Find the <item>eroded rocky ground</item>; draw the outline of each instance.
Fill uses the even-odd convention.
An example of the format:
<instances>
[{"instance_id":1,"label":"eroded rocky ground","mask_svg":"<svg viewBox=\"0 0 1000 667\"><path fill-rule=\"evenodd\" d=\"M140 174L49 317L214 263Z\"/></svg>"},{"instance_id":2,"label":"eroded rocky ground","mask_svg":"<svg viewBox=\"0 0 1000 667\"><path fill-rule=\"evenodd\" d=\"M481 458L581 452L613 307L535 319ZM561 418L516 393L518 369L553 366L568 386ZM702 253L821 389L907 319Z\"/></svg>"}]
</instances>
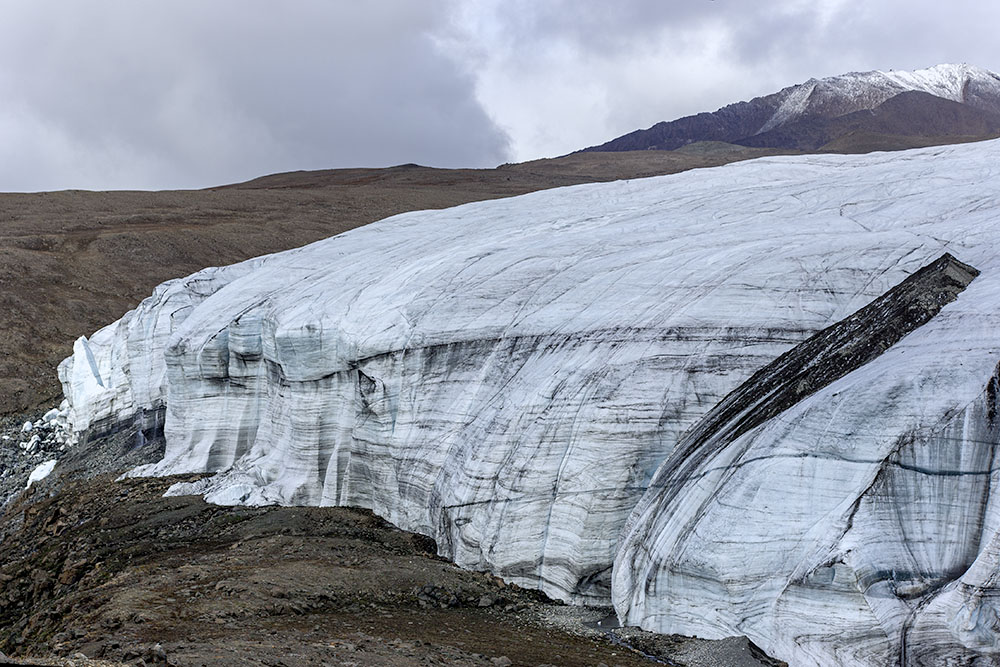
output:
<instances>
[{"instance_id":1,"label":"eroded rocky ground","mask_svg":"<svg viewBox=\"0 0 1000 667\"><path fill-rule=\"evenodd\" d=\"M7 506L0 531L0 651L11 657L31 656L44 664L92 664L82 658L130 664L216 665L609 665L649 665L653 655L668 665L765 665L745 639L710 642L654 636L631 629L604 629L596 622L608 616L610 609L567 607L483 573L464 571L435 555L435 544L427 538L401 531L369 512L352 508L222 507L207 504L197 497L161 498L163 491L178 478L114 480L122 467L161 455L155 440L137 449L134 435L126 433L71 448L50 476L30 487Z\"/></svg>"}]
</instances>

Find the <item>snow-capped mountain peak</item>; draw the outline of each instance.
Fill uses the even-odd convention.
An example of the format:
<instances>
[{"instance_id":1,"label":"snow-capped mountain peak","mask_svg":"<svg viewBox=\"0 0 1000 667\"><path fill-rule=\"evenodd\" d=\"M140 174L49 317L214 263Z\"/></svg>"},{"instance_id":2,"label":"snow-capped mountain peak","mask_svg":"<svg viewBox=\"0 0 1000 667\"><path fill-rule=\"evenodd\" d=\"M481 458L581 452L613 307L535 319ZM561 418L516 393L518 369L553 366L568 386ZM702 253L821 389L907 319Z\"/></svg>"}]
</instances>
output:
<instances>
[{"instance_id":1,"label":"snow-capped mountain peak","mask_svg":"<svg viewBox=\"0 0 1000 667\"><path fill-rule=\"evenodd\" d=\"M711 113L703 113L653 125L645 130L637 130L585 151L673 150L696 142L709 141L782 150L861 152L951 143L959 136L962 140L994 138L1000 134L1000 74L968 64L944 64L920 70L855 72L808 81L750 100L729 104Z\"/></svg>"},{"instance_id":2,"label":"snow-capped mountain peak","mask_svg":"<svg viewBox=\"0 0 1000 667\"><path fill-rule=\"evenodd\" d=\"M862 110L874 108L902 92L918 91L956 102L968 104L985 111L1000 112L1000 76L988 70L967 64L943 64L928 68L911 71L885 71L853 72L819 80L811 79L807 82L786 88L778 93L780 101L778 108L755 134L760 134L808 116L835 117ZM988 104L981 103L984 96L990 99Z\"/></svg>"}]
</instances>

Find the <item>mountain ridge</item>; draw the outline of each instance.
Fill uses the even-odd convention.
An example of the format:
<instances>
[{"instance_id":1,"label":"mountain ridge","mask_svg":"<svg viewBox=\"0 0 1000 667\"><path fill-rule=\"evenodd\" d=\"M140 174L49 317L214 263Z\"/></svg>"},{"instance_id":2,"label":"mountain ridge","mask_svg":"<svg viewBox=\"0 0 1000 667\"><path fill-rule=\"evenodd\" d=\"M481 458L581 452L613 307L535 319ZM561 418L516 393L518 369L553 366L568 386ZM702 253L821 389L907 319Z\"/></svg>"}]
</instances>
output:
<instances>
[{"instance_id":1,"label":"mountain ridge","mask_svg":"<svg viewBox=\"0 0 1000 667\"><path fill-rule=\"evenodd\" d=\"M662 121L644 130L636 130L599 145L586 148L580 152L611 152L637 150L673 150L697 141L718 141L747 146L765 146L784 149L814 150L857 128L844 129L845 123L837 120L854 113L876 110L901 95L906 96L898 104L912 107L889 127L876 133L900 136L927 137L926 125L910 126L906 121L908 116L924 116L940 108L945 101L960 105L972 117L978 118L980 128L973 136L991 139L1000 127L1000 75L977 66L944 64L922 70L853 72L823 79L811 79L771 94L727 105L713 112L704 112L670 121ZM934 124L936 137L968 136L966 128L969 123L964 117L948 122L956 113L952 109ZM781 129L806 123L812 123L810 134L827 136L824 142L781 141ZM929 108L924 111L918 110L921 103Z\"/></svg>"}]
</instances>

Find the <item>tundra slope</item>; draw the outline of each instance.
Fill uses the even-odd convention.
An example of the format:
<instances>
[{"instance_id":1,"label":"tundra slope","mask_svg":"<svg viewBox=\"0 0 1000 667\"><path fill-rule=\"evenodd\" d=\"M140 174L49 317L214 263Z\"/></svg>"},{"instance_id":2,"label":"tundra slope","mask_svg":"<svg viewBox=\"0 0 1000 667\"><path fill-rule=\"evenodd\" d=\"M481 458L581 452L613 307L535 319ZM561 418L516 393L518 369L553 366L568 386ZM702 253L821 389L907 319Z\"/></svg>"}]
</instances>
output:
<instances>
[{"instance_id":1,"label":"tundra slope","mask_svg":"<svg viewBox=\"0 0 1000 667\"><path fill-rule=\"evenodd\" d=\"M770 158L675 176L567 188L439 211L404 214L312 245L166 283L133 312L78 344L59 372L80 431L138 418L148 426L165 413L166 457L138 474L220 472L206 481L173 489L220 503L358 505L436 540L442 555L571 601L606 601L611 594L612 565L626 519L685 432L740 383L817 331L844 319L947 252L982 272L956 300L878 357L736 439L768 437L767 457L737 462L730 450L690 483L711 500L709 515L680 507L695 522L687 572L640 600L629 595L628 572L615 573L615 597L620 615L649 629L711 636L746 634L773 656L804 662L881 664L898 655L905 625L905 660L994 652L994 591L989 575L997 558L989 391L1000 354L992 339L1000 322L1000 261L994 252L1000 189L995 174L1000 142L888 154ZM672 532L643 533L640 549L655 561ZM895 468L926 476L935 492L876 473ZM937 596L915 617L907 602L943 585L961 593ZM815 409L815 424L783 439L800 421L787 415ZM907 557L920 564L946 555L947 571L914 566ZM851 553L845 567L816 558ZM707 555L698 540L727 546ZM662 613L677 599L691 611ZM869 494L873 474L885 493Z\"/></svg>"}]
</instances>

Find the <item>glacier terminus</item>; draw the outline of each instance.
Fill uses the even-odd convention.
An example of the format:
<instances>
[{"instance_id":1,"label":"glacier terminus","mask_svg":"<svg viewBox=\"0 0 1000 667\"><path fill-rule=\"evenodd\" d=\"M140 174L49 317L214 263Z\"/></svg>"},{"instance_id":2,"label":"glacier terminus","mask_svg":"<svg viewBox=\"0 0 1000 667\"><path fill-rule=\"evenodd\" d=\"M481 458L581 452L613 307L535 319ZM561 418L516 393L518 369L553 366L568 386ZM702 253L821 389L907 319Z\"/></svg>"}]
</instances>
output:
<instances>
[{"instance_id":1,"label":"glacier terminus","mask_svg":"<svg viewBox=\"0 0 1000 667\"><path fill-rule=\"evenodd\" d=\"M794 665L934 665L1000 659L1000 468L1000 375L1000 140L893 153L775 157L653 178L569 187L442 210L402 214L307 246L169 281L118 321L79 341L58 369L76 437L95 437L122 427L164 430L165 458L129 474L216 473L170 490L224 504L348 505L369 508L400 527L433 537L442 556L571 603L613 604L622 622L654 631L715 638L744 634L770 654Z\"/></svg>"}]
</instances>

